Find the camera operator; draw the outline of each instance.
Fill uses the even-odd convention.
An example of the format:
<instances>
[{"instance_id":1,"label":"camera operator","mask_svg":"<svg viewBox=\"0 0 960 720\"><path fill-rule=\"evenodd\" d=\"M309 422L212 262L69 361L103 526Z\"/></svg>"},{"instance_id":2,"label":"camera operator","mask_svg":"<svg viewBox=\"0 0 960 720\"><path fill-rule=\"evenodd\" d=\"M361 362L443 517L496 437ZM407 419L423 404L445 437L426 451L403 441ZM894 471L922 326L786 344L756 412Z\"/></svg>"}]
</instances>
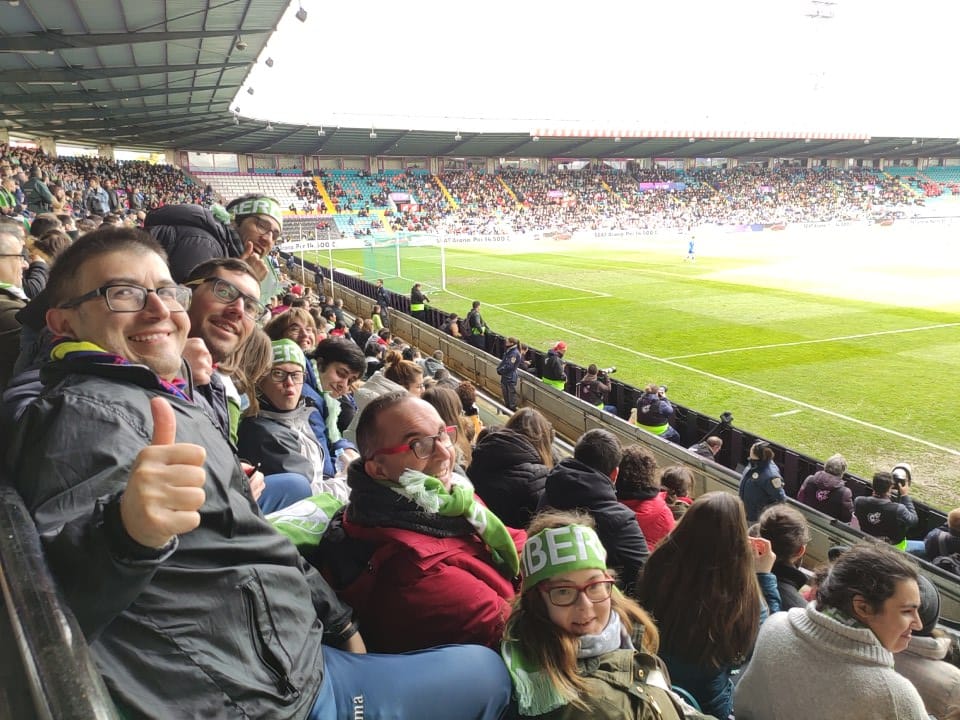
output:
<instances>
[{"instance_id":1,"label":"camera operator","mask_svg":"<svg viewBox=\"0 0 960 720\"><path fill-rule=\"evenodd\" d=\"M680 434L668 423L675 413L672 403L666 399L667 387L651 383L647 385L643 393L637 402L637 425L647 431L676 443L680 442Z\"/></svg>"},{"instance_id":2,"label":"camera operator","mask_svg":"<svg viewBox=\"0 0 960 720\"><path fill-rule=\"evenodd\" d=\"M873 495L869 497L859 497L854 500L854 512L862 532L880 539L902 550L923 552L924 545L922 541L911 541L906 538L907 531L919 523L910 493L912 479L908 466L901 464L896 467L897 474L885 471L876 472L873 477ZM891 496L898 490L896 499Z\"/></svg>"},{"instance_id":3,"label":"camera operator","mask_svg":"<svg viewBox=\"0 0 960 720\"><path fill-rule=\"evenodd\" d=\"M617 410L616 406L605 404L611 388L608 376L616 371L616 366L599 370L596 364L590 364L586 373L578 385L577 394L580 399L606 412L616 414Z\"/></svg>"}]
</instances>

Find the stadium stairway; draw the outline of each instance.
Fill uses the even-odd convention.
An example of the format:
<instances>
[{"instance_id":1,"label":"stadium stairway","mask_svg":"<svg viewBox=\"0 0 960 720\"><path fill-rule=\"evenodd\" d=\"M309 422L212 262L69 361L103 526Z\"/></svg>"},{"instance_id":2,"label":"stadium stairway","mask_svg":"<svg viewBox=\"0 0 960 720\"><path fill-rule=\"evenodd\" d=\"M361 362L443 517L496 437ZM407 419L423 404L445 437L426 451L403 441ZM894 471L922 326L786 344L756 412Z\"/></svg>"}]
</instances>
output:
<instances>
[{"instance_id":1,"label":"stadium stairway","mask_svg":"<svg viewBox=\"0 0 960 720\"><path fill-rule=\"evenodd\" d=\"M460 206L449 190L438 175L431 175L432 178L453 210L457 210Z\"/></svg>"},{"instance_id":2,"label":"stadium stairway","mask_svg":"<svg viewBox=\"0 0 960 720\"><path fill-rule=\"evenodd\" d=\"M327 214L332 215L336 214L336 209L330 196L324 185L318 177L313 177L313 183L317 190L324 204Z\"/></svg>"},{"instance_id":3,"label":"stadium stairway","mask_svg":"<svg viewBox=\"0 0 960 720\"><path fill-rule=\"evenodd\" d=\"M520 205L519 201L515 193L511 187L507 183L504 179L503 176L498 174L496 178L505 190L509 196L515 204Z\"/></svg>"}]
</instances>

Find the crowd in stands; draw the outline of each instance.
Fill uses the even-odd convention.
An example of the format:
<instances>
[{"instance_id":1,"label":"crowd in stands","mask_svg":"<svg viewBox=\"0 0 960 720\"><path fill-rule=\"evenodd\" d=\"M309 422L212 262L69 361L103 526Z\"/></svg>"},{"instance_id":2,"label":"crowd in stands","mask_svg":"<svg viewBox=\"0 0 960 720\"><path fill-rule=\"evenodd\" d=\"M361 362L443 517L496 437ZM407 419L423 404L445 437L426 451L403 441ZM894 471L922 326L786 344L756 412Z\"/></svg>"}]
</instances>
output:
<instances>
[{"instance_id":1,"label":"crowd in stands","mask_svg":"<svg viewBox=\"0 0 960 720\"><path fill-rule=\"evenodd\" d=\"M579 230L684 229L705 224L766 224L874 219L895 209L906 209L919 202L912 190L895 178L865 169L803 168L787 165L773 167L742 165L732 169L696 169L685 173L661 168L620 171L608 168L542 173L506 169L495 175L469 171L447 171L435 176L405 173L379 182L413 194L417 208L391 214L391 224L395 230L473 234L572 232ZM329 180L332 196L345 197L343 189ZM451 205L440 188L442 184L453 200Z\"/></svg>"},{"instance_id":2,"label":"crowd in stands","mask_svg":"<svg viewBox=\"0 0 960 720\"><path fill-rule=\"evenodd\" d=\"M802 514L785 506L780 475L765 443L752 446L740 496L712 492L692 499L692 473L684 465L662 468L641 444L625 446L608 430L594 428L577 439L570 458L558 455L552 426L535 407L517 408L503 427L483 427L473 385L452 377L440 352L426 358L390 331L390 295L384 290L371 318L349 318L341 302L288 276L276 249L285 218L276 200L253 193L230 200L221 216L201 207L166 203L142 218L146 231L111 221L72 236L58 216L39 213L27 231L21 221L0 218L0 316L5 471L34 517L51 567L120 713L135 718L167 707L176 715L328 719L345 717L544 718L782 718L831 717L955 717L960 711L960 669L946 661L948 646L936 632L940 598L892 546L901 542L887 529L908 520L910 467L877 474L874 503L853 506L862 528L879 514L885 543L857 544L812 576L800 569L810 535ZM553 181L520 173L508 177L441 180L461 205L510 220L529 212L534 224L549 224L586 201L612 215L638 199L620 198L624 180L606 173L580 176L553 203ZM637 406L637 421L668 440L673 409L664 387L650 384ZM809 497L843 513L849 508L840 486L812 477ZM926 543L953 550L960 537L960 514ZM551 378L564 388L566 344L551 347ZM34 153L31 168L66 174L65 166ZM514 341L507 376L522 367L522 346ZM167 172L132 169L161 189ZM716 455L719 438L708 437L693 453ZM843 475L846 464L833 457L823 471ZM787 191L808 199L817 195L813 186ZM47 272L28 272L41 253Z\"/></svg>"}]
</instances>

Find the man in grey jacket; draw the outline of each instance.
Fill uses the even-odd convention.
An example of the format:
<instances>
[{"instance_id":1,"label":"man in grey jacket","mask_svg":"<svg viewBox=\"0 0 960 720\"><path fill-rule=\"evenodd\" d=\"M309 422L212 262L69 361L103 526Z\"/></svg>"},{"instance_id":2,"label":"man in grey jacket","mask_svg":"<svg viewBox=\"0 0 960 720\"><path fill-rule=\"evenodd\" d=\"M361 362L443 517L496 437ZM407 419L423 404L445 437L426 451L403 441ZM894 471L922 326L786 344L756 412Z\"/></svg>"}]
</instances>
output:
<instances>
[{"instance_id":1,"label":"man in grey jacket","mask_svg":"<svg viewBox=\"0 0 960 720\"><path fill-rule=\"evenodd\" d=\"M264 520L250 494L247 480L226 439L192 398L192 389L180 357L189 331L190 290L172 281L162 250L144 232L108 227L86 236L66 251L50 273L48 325L58 338L42 374L45 393L25 411L12 442L6 465L42 536L48 563L80 625L115 703L124 717L256 717L310 719L352 716L380 717L388 707L408 717L427 717L437 698L459 718L497 718L506 706L510 687L498 657L487 649L458 646L410 656L367 656L349 607L340 602L322 577ZM490 668L473 688L477 663Z\"/></svg>"}]
</instances>

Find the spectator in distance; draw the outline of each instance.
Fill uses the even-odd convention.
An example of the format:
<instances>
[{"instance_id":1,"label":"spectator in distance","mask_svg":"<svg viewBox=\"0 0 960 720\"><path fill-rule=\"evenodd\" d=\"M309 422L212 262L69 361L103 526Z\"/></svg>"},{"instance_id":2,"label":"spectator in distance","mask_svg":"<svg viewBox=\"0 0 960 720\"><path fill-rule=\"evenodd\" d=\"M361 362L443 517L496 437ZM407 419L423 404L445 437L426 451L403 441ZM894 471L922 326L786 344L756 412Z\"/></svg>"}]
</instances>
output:
<instances>
[{"instance_id":1,"label":"spectator in distance","mask_svg":"<svg viewBox=\"0 0 960 720\"><path fill-rule=\"evenodd\" d=\"M774 454L768 443L757 440L750 448L747 465L744 469L739 486L739 495L744 504L748 522L756 522L764 508L774 503L785 502L786 496L780 471L774 460Z\"/></svg>"},{"instance_id":2,"label":"spectator in distance","mask_svg":"<svg viewBox=\"0 0 960 720\"><path fill-rule=\"evenodd\" d=\"M680 442L680 435L670 424L670 419L675 415L675 410L671 402L666 397L667 387L649 383L637 402L637 424L645 430L672 442Z\"/></svg>"},{"instance_id":3,"label":"spectator in distance","mask_svg":"<svg viewBox=\"0 0 960 720\"><path fill-rule=\"evenodd\" d=\"M716 455L722 450L723 442L721 438L717 436L709 436L704 440L690 447L689 450L695 454L707 460L715 461Z\"/></svg>"},{"instance_id":4,"label":"spectator in distance","mask_svg":"<svg viewBox=\"0 0 960 720\"><path fill-rule=\"evenodd\" d=\"M847 467L847 462L841 454L834 454L824 464L823 469L807 477L799 489L797 497L798 501L843 522L849 523L853 516L853 502L852 493L842 479Z\"/></svg>"},{"instance_id":5,"label":"spectator in distance","mask_svg":"<svg viewBox=\"0 0 960 720\"><path fill-rule=\"evenodd\" d=\"M672 511L665 501L661 489L656 460L651 453L639 445L632 445L624 448L616 484L616 493L619 501L634 511L641 530L651 551L655 548L666 535L674 528L675 520Z\"/></svg>"},{"instance_id":6,"label":"spectator in distance","mask_svg":"<svg viewBox=\"0 0 960 720\"><path fill-rule=\"evenodd\" d=\"M511 411L517 411L517 386L519 378L518 371L527 369L527 364L524 360L525 346L521 345L515 337L508 337L506 341L506 349L502 358L496 369L500 379L504 405Z\"/></svg>"},{"instance_id":7,"label":"spectator in distance","mask_svg":"<svg viewBox=\"0 0 960 720\"><path fill-rule=\"evenodd\" d=\"M563 392L566 385L566 369L563 361L563 357L567 349L566 343L561 341L555 344L548 352L544 362L543 373L542 378L543 382Z\"/></svg>"},{"instance_id":8,"label":"spectator in distance","mask_svg":"<svg viewBox=\"0 0 960 720\"><path fill-rule=\"evenodd\" d=\"M772 616L763 626L751 660L737 685L734 704L737 720L806 720L811 717L859 720L894 718L901 720L928 720L928 714L914 685L894 670L894 655L908 648L912 632L923 629L918 613L920 598L915 567L902 556L884 545L860 543L841 554L833 565L821 572L815 603Z\"/></svg>"},{"instance_id":9,"label":"spectator in distance","mask_svg":"<svg viewBox=\"0 0 960 720\"><path fill-rule=\"evenodd\" d=\"M426 322L426 309L430 299L423 293L421 283L416 283L411 287L410 300L410 306L411 314L415 319Z\"/></svg>"},{"instance_id":10,"label":"spectator in distance","mask_svg":"<svg viewBox=\"0 0 960 720\"><path fill-rule=\"evenodd\" d=\"M945 556L960 552L960 507L948 512L946 523L928 533L924 541L925 557L931 561L938 557Z\"/></svg>"},{"instance_id":11,"label":"spectator in distance","mask_svg":"<svg viewBox=\"0 0 960 720\"><path fill-rule=\"evenodd\" d=\"M862 531L902 550L912 550L923 553L925 550L923 541L907 541L906 532L918 523L919 519L910 496L910 483L899 485L890 472L880 471L873 475L873 494L869 497L857 497L854 502L854 511ZM897 499L892 498L893 489L899 490Z\"/></svg>"},{"instance_id":12,"label":"spectator in distance","mask_svg":"<svg viewBox=\"0 0 960 720\"><path fill-rule=\"evenodd\" d=\"M800 569L801 563L811 538L809 527L802 513L785 503L779 503L766 508L761 514L756 527L759 536L768 540L776 557L772 571L777 579L777 585L781 600L781 610L786 611L794 607L806 607L807 601L800 592L807 581L807 577Z\"/></svg>"},{"instance_id":13,"label":"spectator in distance","mask_svg":"<svg viewBox=\"0 0 960 720\"><path fill-rule=\"evenodd\" d=\"M692 471L686 465L675 465L666 468L662 471L660 480L666 504L670 507L675 520L679 520L693 500L689 495L693 486L694 478Z\"/></svg>"},{"instance_id":14,"label":"spectator in distance","mask_svg":"<svg viewBox=\"0 0 960 720\"><path fill-rule=\"evenodd\" d=\"M553 449L554 431L552 426L538 410L525 407L514 413L503 427L492 429L477 442L467 474L475 486L478 494L492 511L510 527L526 528L535 513L544 490L546 477L554 465Z\"/></svg>"}]
</instances>

